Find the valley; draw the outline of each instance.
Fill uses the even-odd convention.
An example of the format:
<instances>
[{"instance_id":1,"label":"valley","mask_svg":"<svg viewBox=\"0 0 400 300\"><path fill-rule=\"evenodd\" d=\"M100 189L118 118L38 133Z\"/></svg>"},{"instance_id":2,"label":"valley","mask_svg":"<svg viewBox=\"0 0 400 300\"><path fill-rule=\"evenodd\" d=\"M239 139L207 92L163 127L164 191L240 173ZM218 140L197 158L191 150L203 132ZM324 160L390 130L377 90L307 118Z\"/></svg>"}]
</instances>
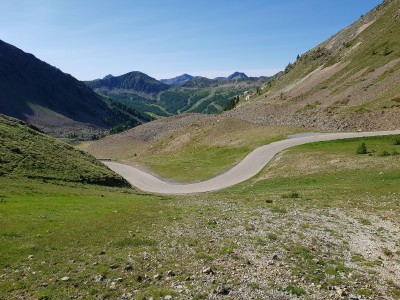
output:
<instances>
[{"instance_id":1,"label":"valley","mask_svg":"<svg viewBox=\"0 0 400 300\"><path fill-rule=\"evenodd\" d=\"M250 89L255 90L257 86L270 81L279 76L280 73L270 77L251 78L247 77L244 73L236 72L230 76L213 79L185 74L174 78L159 81L140 72L137 71L118 76L107 75L105 78L84 82L90 87L99 94L136 110L147 117L154 119L187 113L194 113L217 114L234 107L244 92Z\"/></svg>"},{"instance_id":2,"label":"valley","mask_svg":"<svg viewBox=\"0 0 400 300\"><path fill-rule=\"evenodd\" d=\"M223 77L184 75L158 80L140 71L124 72L89 81L81 81L12 45L0 40L0 299L114 299L147 300L316 299L353 300L400 299L400 41L400 0L386 0L322 43L301 54L281 72L271 76L248 77L243 71ZM150 61L172 57L167 41L179 33L172 30L174 23L190 26L175 19L157 28L154 18L161 18L165 12L154 8L142 18L158 31L147 39L145 28L127 22L133 19L143 25L136 13L144 3L134 5L123 18L112 14L115 4L107 6L106 15L112 16L112 23L96 10L102 3L85 10L85 3L74 9L75 26L63 39L79 44L77 37L81 31L85 33L84 44L91 44L99 34L104 49L86 48L77 64L94 62L84 55L105 57L106 41L121 32L122 38L110 55L116 63L132 32L140 31L141 39L133 39L136 51L161 39L164 45ZM230 44L227 36L213 40L212 47L229 46L219 53L196 46L196 60L201 60L201 52L211 61L213 53L220 59L233 53L239 57L243 50L237 42ZM231 21L204 25L201 17L201 27L187 33L185 44L198 40L207 29L223 33L228 28L235 27L234 36L245 30ZM103 17L101 25L85 15L95 26L83 27L75 16L83 12ZM252 56L261 37L246 31L246 53ZM61 17L69 10L63 6L62 15L53 15L47 2L40 22ZM47 44L49 53L56 54L57 38ZM184 48L180 44L178 65L186 58ZM131 53L121 58L126 71L129 56L137 54ZM75 54L63 49L64 59ZM219 9L215 2L208 18ZM115 65L101 60L107 68ZM250 19L259 14L252 9ZM152 54L156 46L145 49ZM239 17L242 27L247 20ZM224 6L224 13L232 8Z\"/></svg>"},{"instance_id":3,"label":"valley","mask_svg":"<svg viewBox=\"0 0 400 300\"><path fill-rule=\"evenodd\" d=\"M272 143L256 148L241 161L225 173L205 181L194 183L171 183L157 178L148 173L144 172L139 169L129 165L108 161L103 162L112 170L123 177L134 186L144 191L148 192L164 194L187 194L207 192L223 189L247 180L256 175L272 160L275 155L284 150L296 146L309 143L361 137L364 138L374 136L380 136L400 134L400 130L392 131L347 133L325 134L313 134L302 137L296 137Z\"/></svg>"},{"instance_id":4,"label":"valley","mask_svg":"<svg viewBox=\"0 0 400 300\"><path fill-rule=\"evenodd\" d=\"M383 297L395 300L399 292L397 283L400 275L398 268L399 214L398 155L380 156L383 151L392 151L397 137L388 136L314 143L295 147L280 154L254 178L233 187L212 193L177 196L152 195L129 189L68 183L56 184L30 179L2 177L0 247L1 259L0 295L15 298L48 298L81 297L90 299L100 297L137 299L148 298L209 299L263 298L284 299L314 297L320 299L343 297L363 299ZM363 140L372 155L356 155L355 150Z\"/></svg>"}]
</instances>

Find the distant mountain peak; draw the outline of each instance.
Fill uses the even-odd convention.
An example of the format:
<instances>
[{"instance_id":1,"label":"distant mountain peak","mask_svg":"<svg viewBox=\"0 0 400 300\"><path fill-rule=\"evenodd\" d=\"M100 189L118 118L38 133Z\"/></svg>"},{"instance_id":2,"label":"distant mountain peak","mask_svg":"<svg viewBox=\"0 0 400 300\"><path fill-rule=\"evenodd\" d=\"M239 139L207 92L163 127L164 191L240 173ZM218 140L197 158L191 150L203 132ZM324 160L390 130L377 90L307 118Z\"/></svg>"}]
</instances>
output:
<instances>
[{"instance_id":1,"label":"distant mountain peak","mask_svg":"<svg viewBox=\"0 0 400 300\"><path fill-rule=\"evenodd\" d=\"M108 80L114 78L114 76L110 74L106 75L103 79L104 80Z\"/></svg>"},{"instance_id":2,"label":"distant mountain peak","mask_svg":"<svg viewBox=\"0 0 400 300\"><path fill-rule=\"evenodd\" d=\"M127 90L133 92L144 94L156 94L160 92L169 88L169 86L165 84L160 82L144 73L137 71L133 71L119 76L107 75L103 79L88 81L85 83L94 90L98 92L100 90L104 90L108 91L115 90Z\"/></svg>"},{"instance_id":3,"label":"distant mountain peak","mask_svg":"<svg viewBox=\"0 0 400 300\"><path fill-rule=\"evenodd\" d=\"M248 77L245 73L239 72L235 72L229 76L228 75L228 79L247 79Z\"/></svg>"},{"instance_id":4,"label":"distant mountain peak","mask_svg":"<svg viewBox=\"0 0 400 300\"><path fill-rule=\"evenodd\" d=\"M174 86L178 86L182 85L191 80L194 78L193 76L186 73L179 76L169 79L161 79L160 82L161 82L168 85Z\"/></svg>"}]
</instances>

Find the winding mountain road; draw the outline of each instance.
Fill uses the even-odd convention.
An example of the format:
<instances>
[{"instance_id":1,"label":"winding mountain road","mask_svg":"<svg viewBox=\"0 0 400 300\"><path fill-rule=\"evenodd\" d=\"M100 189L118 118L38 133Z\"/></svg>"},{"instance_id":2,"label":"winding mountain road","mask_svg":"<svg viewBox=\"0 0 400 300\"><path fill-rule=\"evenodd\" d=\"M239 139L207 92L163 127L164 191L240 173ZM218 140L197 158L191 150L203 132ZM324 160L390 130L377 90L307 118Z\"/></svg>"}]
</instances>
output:
<instances>
[{"instance_id":1,"label":"winding mountain road","mask_svg":"<svg viewBox=\"0 0 400 300\"><path fill-rule=\"evenodd\" d=\"M123 177L131 184L141 190L148 192L163 194L184 194L208 192L218 190L229 187L244 181L258 174L272 159L276 154L288 148L295 146L313 142L362 137L390 135L400 134L400 130L392 131L368 132L335 133L325 134L315 134L298 137L295 137L265 145L257 148L249 154L239 163L227 172L208 180L196 183L172 183L164 181L132 166L110 161L103 161L109 168Z\"/></svg>"}]
</instances>

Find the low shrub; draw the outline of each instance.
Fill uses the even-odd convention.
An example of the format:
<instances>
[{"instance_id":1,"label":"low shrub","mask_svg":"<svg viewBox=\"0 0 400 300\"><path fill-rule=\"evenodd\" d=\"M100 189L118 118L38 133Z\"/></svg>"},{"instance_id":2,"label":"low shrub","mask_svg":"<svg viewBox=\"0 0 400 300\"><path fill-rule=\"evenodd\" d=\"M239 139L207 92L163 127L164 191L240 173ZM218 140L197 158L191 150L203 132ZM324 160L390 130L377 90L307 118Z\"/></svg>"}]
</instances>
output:
<instances>
[{"instance_id":1,"label":"low shrub","mask_svg":"<svg viewBox=\"0 0 400 300\"><path fill-rule=\"evenodd\" d=\"M356 154L367 154L368 150L365 143L363 141L358 147L356 150Z\"/></svg>"}]
</instances>

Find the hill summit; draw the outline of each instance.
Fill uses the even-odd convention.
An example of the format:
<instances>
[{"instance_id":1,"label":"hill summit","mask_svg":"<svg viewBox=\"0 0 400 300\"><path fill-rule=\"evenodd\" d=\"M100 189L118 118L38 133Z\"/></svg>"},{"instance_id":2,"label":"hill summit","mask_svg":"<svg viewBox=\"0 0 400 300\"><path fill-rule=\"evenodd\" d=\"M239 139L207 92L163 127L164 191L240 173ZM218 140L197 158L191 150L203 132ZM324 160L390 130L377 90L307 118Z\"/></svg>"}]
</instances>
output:
<instances>
[{"instance_id":1,"label":"hill summit","mask_svg":"<svg viewBox=\"0 0 400 300\"><path fill-rule=\"evenodd\" d=\"M247 79L248 77L245 73L239 72L235 72L229 76L228 75L228 79Z\"/></svg>"},{"instance_id":2,"label":"hill summit","mask_svg":"<svg viewBox=\"0 0 400 300\"><path fill-rule=\"evenodd\" d=\"M99 79L92 81L87 81L86 84L94 90L98 92L105 91L116 91L120 92L127 91L134 92L141 95L155 95L160 92L168 89L169 85L163 83L141 72L137 71L134 71L118 76L107 75L104 79Z\"/></svg>"},{"instance_id":3,"label":"hill summit","mask_svg":"<svg viewBox=\"0 0 400 300\"><path fill-rule=\"evenodd\" d=\"M161 79L160 82L173 86L179 86L184 84L189 81L193 79L194 77L190 75L185 73L185 74L169 79Z\"/></svg>"}]
</instances>

